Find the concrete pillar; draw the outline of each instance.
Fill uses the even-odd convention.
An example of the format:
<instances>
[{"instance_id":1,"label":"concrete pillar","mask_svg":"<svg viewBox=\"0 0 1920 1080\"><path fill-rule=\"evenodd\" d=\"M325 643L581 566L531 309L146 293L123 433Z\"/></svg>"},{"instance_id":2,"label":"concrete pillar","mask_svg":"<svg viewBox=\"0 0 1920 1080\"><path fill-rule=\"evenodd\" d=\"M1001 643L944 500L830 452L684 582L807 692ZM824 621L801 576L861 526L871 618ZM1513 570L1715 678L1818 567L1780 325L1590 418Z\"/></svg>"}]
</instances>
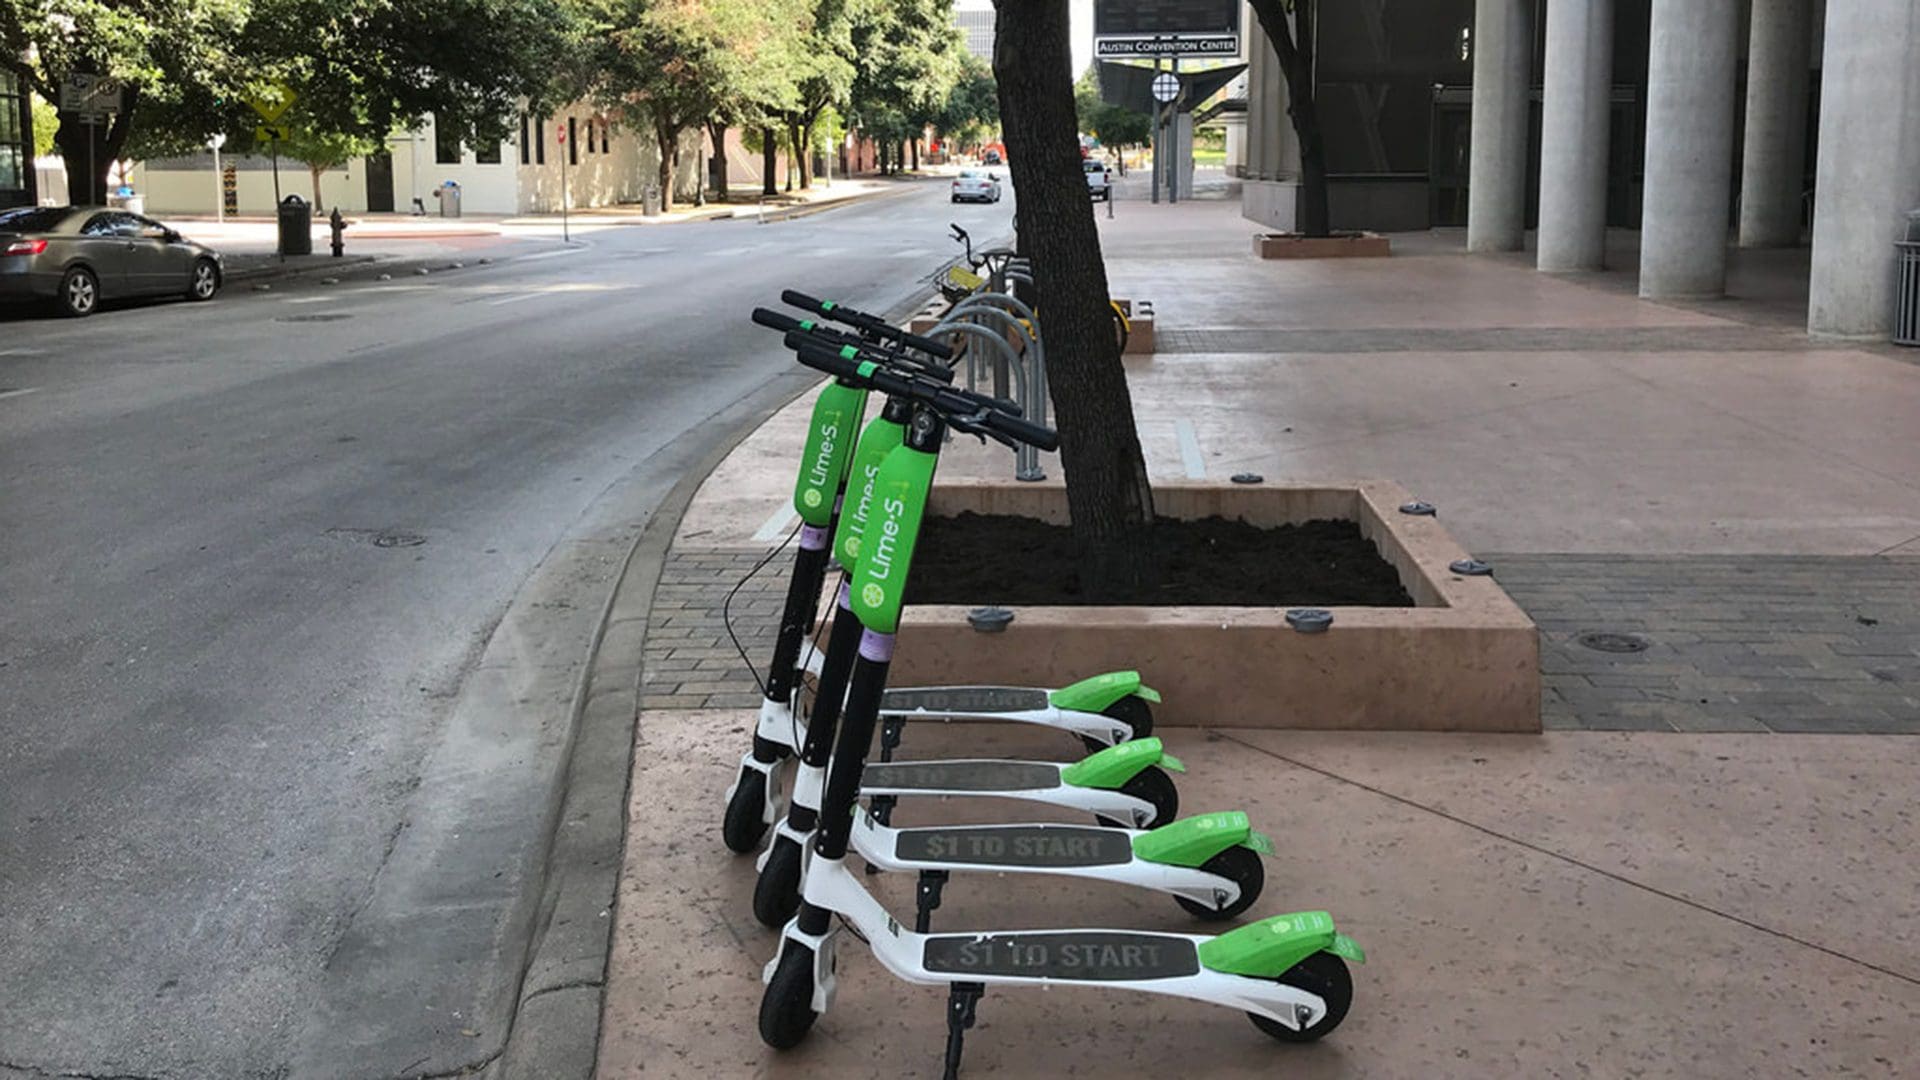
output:
<instances>
[{"instance_id":1,"label":"concrete pillar","mask_svg":"<svg viewBox=\"0 0 1920 1080\"><path fill-rule=\"evenodd\" d=\"M1811 0L1752 0L1745 132L1738 242L1744 247L1794 246L1800 240L1811 39Z\"/></svg>"},{"instance_id":2,"label":"concrete pillar","mask_svg":"<svg viewBox=\"0 0 1920 1080\"><path fill-rule=\"evenodd\" d=\"M1473 70L1467 247L1470 252L1517 251L1523 246L1525 214L1532 43L1531 0L1476 0L1474 25L1471 40Z\"/></svg>"},{"instance_id":3,"label":"concrete pillar","mask_svg":"<svg viewBox=\"0 0 1920 1080\"><path fill-rule=\"evenodd\" d=\"M1547 9L1537 266L1542 271L1598 270L1604 266L1612 74L1613 0L1552 0Z\"/></svg>"},{"instance_id":4,"label":"concrete pillar","mask_svg":"<svg viewBox=\"0 0 1920 1080\"><path fill-rule=\"evenodd\" d=\"M1808 327L1816 335L1869 338L1884 337L1890 330L1894 283L1893 241L1901 237L1907 210L1920 208L1920 65L1912 61L1920 47L1920 5L1907 0L1850 0L1828 4L1825 27Z\"/></svg>"},{"instance_id":5,"label":"concrete pillar","mask_svg":"<svg viewBox=\"0 0 1920 1080\"><path fill-rule=\"evenodd\" d=\"M1653 0L1652 11L1639 295L1650 300L1713 297L1724 294L1731 174L1740 0Z\"/></svg>"}]
</instances>

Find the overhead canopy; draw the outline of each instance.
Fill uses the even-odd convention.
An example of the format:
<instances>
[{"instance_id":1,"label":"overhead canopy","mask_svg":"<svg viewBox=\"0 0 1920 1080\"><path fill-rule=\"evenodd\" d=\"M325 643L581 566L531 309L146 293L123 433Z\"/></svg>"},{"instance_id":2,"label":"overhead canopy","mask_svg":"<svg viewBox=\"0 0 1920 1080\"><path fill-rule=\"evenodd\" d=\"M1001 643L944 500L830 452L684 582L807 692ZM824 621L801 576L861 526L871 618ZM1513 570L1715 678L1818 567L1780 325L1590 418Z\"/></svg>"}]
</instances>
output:
<instances>
[{"instance_id":1,"label":"overhead canopy","mask_svg":"<svg viewBox=\"0 0 1920 1080\"><path fill-rule=\"evenodd\" d=\"M1150 115L1159 107L1152 94L1151 84L1156 72L1152 66L1142 66L1109 61L1098 61L1098 75L1101 99L1107 103ZM1178 111L1189 112L1207 100L1246 69L1246 64L1235 64L1230 66L1178 73L1184 91L1174 104Z\"/></svg>"}]
</instances>

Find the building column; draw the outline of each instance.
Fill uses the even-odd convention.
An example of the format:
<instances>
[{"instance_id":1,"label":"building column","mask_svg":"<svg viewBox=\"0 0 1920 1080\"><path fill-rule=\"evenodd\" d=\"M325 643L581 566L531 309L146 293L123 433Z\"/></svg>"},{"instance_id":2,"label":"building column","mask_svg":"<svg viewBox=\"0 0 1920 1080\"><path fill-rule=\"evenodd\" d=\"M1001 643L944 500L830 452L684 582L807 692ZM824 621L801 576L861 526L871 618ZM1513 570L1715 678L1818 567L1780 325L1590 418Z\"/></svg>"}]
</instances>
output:
<instances>
[{"instance_id":1,"label":"building column","mask_svg":"<svg viewBox=\"0 0 1920 1080\"><path fill-rule=\"evenodd\" d=\"M1920 10L1907 0L1849 0L1828 4L1825 27L1808 327L1816 335L1871 338L1886 336L1890 329L1894 286L1893 242L1904 234L1905 212L1920 207L1920 66L1911 61L1920 45Z\"/></svg>"},{"instance_id":2,"label":"building column","mask_svg":"<svg viewBox=\"0 0 1920 1080\"><path fill-rule=\"evenodd\" d=\"M1752 6L1739 230L1741 247L1775 247L1798 245L1801 233L1808 90L1812 29L1810 0L1751 0Z\"/></svg>"},{"instance_id":3,"label":"building column","mask_svg":"<svg viewBox=\"0 0 1920 1080\"><path fill-rule=\"evenodd\" d=\"M1547 8L1537 267L1544 271L1599 270L1604 266L1612 81L1613 0L1552 0Z\"/></svg>"},{"instance_id":4,"label":"building column","mask_svg":"<svg viewBox=\"0 0 1920 1080\"><path fill-rule=\"evenodd\" d=\"M1532 45L1531 0L1477 0L1471 41L1473 70L1470 144L1467 249L1472 252L1521 250L1524 232Z\"/></svg>"},{"instance_id":5,"label":"building column","mask_svg":"<svg viewBox=\"0 0 1920 1080\"><path fill-rule=\"evenodd\" d=\"M1724 294L1731 176L1740 0L1653 0L1652 8L1639 295L1650 300L1714 297Z\"/></svg>"}]
</instances>

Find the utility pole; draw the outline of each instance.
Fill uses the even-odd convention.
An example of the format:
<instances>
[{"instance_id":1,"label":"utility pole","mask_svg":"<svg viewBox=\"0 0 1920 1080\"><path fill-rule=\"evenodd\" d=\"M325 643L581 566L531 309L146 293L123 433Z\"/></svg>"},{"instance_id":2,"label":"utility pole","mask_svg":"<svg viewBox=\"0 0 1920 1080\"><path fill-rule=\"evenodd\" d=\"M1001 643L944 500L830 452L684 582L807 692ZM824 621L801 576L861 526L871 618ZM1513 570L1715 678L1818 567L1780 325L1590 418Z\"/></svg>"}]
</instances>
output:
<instances>
[{"instance_id":1,"label":"utility pole","mask_svg":"<svg viewBox=\"0 0 1920 1080\"><path fill-rule=\"evenodd\" d=\"M210 137L209 143L213 154L213 169L216 191L216 223L223 223L225 208L224 175L221 168L220 153L226 139L225 133L216 133Z\"/></svg>"},{"instance_id":2,"label":"utility pole","mask_svg":"<svg viewBox=\"0 0 1920 1080\"><path fill-rule=\"evenodd\" d=\"M1152 138L1153 170L1151 188L1151 203L1157 205L1160 201L1160 192L1162 161L1162 143L1163 107L1156 101ZM1161 70L1161 60L1156 56L1155 61L1156 82Z\"/></svg>"},{"instance_id":3,"label":"utility pole","mask_svg":"<svg viewBox=\"0 0 1920 1080\"><path fill-rule=\"evenodd\" d=\"M1178 178L1182 153L1178 118L1180 101L1184 94L1184 85L1179 96L1167 104L1168 138L1170 145L1167 180L1169 204L1173 204L1178 202ZM1172 57L1171 69L1177 80L1179 72L1179 56Z\"/></svg>"}]
</instances>

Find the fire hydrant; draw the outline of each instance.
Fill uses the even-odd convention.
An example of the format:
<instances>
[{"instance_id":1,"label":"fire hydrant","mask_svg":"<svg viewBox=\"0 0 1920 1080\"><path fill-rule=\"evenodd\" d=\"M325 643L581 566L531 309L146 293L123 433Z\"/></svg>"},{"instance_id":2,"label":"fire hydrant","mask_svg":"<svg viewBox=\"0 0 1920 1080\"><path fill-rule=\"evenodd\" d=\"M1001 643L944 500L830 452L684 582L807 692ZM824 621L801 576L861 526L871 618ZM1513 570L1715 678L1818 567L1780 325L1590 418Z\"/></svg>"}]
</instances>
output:
<instances>
[{"instance_id":1,"label":"fire hydrant","mask_svg":"<svg viewBox=\"0 0 1920 1080\"><path fill-rule=\"evenodd\" d=\"M343 237L347 225L346 221L336 205L329 218L329 222L331 233L331 252L334 257L342 257L344 248Z\"/></svg>"}]
</instances>

